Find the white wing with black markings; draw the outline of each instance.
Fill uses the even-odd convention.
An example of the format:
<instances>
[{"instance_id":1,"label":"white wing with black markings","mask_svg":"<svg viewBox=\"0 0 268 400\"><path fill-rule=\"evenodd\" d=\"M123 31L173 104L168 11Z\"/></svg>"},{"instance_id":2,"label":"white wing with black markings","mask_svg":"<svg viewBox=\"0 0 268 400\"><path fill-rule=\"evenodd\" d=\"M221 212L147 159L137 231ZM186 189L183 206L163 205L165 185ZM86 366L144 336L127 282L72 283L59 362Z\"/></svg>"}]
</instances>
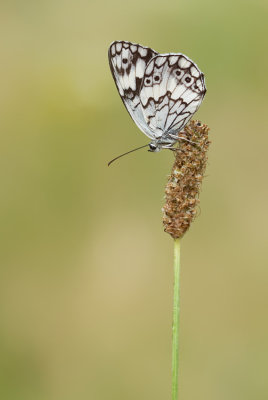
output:
<instances>
[{"instance_id":1,"label":"white wing with black markings","mask_svg":"<svg viewBox=\"0 0 268 400\"><path fill-rule=\"evenodd\" d=\"M159 54L150 48L124 41L117 41L112 43L109 49L109 61L111 70L120 95L129 113L139 128L149 137L162 143L166 141L170 143L185 126L199 107L204 97L206 90L204 75L193 61L181 53Z\"/></svg>"},{"instance_id":2,"label":"white wing with black markings","mask_svg":"<svg viewBox=\"0 0 268 400\"><path fill-rule=\"evenodd\" d=\"M111 71L118 90L123 102L132 118L139 128L150 138L154 138L154 132L149 127L144 117L139 97L140 89L147 63L157 54L153 49L136 44L124 41L115 41L110 46L108 55Z\"/></svg>"}]
</instances>

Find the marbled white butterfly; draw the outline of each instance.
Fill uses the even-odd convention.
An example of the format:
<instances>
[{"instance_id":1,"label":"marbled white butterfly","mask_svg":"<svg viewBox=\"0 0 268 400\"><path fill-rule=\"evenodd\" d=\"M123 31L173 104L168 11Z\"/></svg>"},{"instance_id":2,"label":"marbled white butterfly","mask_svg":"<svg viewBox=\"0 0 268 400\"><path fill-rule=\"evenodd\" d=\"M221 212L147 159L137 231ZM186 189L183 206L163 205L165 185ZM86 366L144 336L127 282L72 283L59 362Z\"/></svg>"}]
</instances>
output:
<instances>
[{"instance_id":1,"label":"marbled white butterfly","mask_svg":"<svg viewBox=\"0 0 268 400\"><path fill-rule=\"evenodd\" d=\"M108 53L109 63L113 77L122 100L130 115L136 124L151 140L149 144L150 151L155 152L165 148L171 148L178 139L178 134L184 127L199 107L204 97L206 90L204 75L193 61L186 56L180 53L159 54L151 48L125 41L115 41L110 45Z\"/></svg>"}]
</instances>

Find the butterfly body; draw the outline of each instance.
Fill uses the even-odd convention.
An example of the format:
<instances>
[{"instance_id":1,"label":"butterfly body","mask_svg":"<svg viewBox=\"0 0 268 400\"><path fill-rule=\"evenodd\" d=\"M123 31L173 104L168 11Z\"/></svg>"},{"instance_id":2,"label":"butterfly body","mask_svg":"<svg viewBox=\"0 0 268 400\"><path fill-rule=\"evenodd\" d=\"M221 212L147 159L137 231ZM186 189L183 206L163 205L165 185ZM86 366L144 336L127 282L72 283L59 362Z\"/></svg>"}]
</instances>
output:
<instances>
[{"instance_id":1,"label":"butterfly body","mask_svg":"<svg viewBox=\"0 0 268 400\"><path fill-rule=\"evenodd\" d=\"M149 146L151 152L156 152L164 148L171 148L178 139L178 134L184 127L199 107L206 92L204 76L195 63L186 56L180 53L159 54L151 48L125 41L115 41L110 46L108 55L111 71L121 98L130 115L136 124L151 140Z\"/></svg>"}]
</instances>

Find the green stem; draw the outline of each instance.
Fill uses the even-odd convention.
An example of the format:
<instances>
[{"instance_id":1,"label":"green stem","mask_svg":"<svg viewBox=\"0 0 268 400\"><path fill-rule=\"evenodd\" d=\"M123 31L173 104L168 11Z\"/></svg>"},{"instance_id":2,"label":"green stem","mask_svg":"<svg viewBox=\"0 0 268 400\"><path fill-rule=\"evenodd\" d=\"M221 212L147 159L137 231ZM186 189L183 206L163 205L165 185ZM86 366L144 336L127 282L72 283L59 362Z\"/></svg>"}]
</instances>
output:
<instances>
[{"instance_id":1,"label":"green stem","mask_svg":"<svg viewBox=\"0 0 268 400\"><path fill-rule=\"evenodd\" d=\"M174 239L174 290L173 313L172 338L172 400L178 400L178 378L179 356L179 314L180 308L179 299L180 301L179 292L180 265L180 239Z\"/></svg>"}]
</instances>

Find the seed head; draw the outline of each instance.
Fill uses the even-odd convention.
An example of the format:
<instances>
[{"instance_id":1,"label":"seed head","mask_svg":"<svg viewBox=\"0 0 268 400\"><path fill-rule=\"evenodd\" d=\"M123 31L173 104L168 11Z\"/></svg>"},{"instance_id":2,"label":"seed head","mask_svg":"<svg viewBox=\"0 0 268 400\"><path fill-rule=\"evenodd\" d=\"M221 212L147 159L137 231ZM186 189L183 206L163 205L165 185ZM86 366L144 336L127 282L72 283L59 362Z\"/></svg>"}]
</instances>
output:
<instances>
[{"instance_id":1,"label":"seed head","mask_svg":"<svg viewBox=\"0 0 268 400\"><path fill-rule=\"evenodd\" d=\"M165 204L163 208L163 218L164 230L174 238L181 238L189 228L191 223L196 216L199 202L199 195L202 181L206 167L207 159L207 153L210 142L208 138L208 133L209 129L206 124L201 124L200 121L191 121L179 135L179 147L174 151L175 159L170 176L169 176L165 191Z\"/></svg>"}]
</instances>

